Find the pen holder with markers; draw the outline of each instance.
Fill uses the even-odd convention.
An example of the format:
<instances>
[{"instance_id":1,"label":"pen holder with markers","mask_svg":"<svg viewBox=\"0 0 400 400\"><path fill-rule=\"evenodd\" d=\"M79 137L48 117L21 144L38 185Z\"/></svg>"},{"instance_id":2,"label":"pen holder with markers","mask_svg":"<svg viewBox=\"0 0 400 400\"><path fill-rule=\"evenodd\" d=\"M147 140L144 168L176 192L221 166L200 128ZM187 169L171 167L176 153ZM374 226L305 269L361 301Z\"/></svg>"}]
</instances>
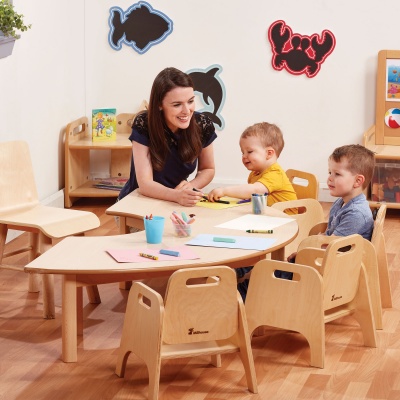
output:
<instances>
[{"instance_id":1,"label":"pen holder with markers","mask_svg":"<svg viewBox=\"0 0 400 400\"><path fill-rule=\"evenodd\" d=\"M257 215L264 214L265 212L267 201L267 194L252 194L251 202L252 204L252 212Z\"/></svg>"},{"instance_id":2,"label":"pen holder with markers","mask_svg":"<svg viewBox=\"0 0 400 400\"><path fill-rule=\"evenodd\" d=\"M187 237L191 236L191 225L194 221L194 216L187 217L185 213L182 213L180 217L179 213L173 212L170 218L172 222L174 230L175 236L180 237Z\"/></svg>"}]
</instances>

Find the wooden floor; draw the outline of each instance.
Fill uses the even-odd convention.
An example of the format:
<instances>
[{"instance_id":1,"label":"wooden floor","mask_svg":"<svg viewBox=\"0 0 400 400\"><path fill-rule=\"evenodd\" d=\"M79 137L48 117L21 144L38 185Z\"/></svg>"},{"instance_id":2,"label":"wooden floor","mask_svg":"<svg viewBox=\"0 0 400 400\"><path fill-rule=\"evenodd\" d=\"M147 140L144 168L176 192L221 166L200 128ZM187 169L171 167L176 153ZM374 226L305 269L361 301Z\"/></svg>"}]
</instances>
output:
<instances>
[{"instance_id":1,"label":"wooden floor","mask_svg":"<svg viewBox=\"0 0 400 400\"><path fill-rule=\"evenodd\" d=\"M378 331L378 348L374 349L363 347L361 333L354 319L347 317L326 326L326 369L311 368L309 364L310 354L308 345L300 334L284 331L269 331L267 335L253 338L252 345L256 367L259 395L253 395L247 391L242 365L237 354L222 356L222 367L218 369L211 366L207 357L167 361L161 366L160 399L212 400L275 399L379 399L400 400L400 257L398 251L400 244L400 232L399 211L389 209L384 230L387 244L394 308L384 310L384 331ZM99 286L102 303L96 306L88 304L85 296L84 336L78 339L78 363L67 364L61 361L61 290L60 279L56 279L56 320L42 320L42 293L27 293L27 276L23 273L0 270L0 400L23 399L57 400L96 399L147 399L147 371L143 363L132 354L129 359L125 378L118 378L114 372L127 296L127 292L119 289L118 283ZM117 234L114 219L104 214L104 210L113 203L102 200L96 203L91 199L91 205L81 202L75 208L95 211L101 220L101 227L90 234L101 235ZM19 256L7 259L7 263L24 265L26 258ZM25 233L7 246L18 246L27 239ZM324 209L328 212L330 204L324 204Z\"/></svg>"}]
</instances>

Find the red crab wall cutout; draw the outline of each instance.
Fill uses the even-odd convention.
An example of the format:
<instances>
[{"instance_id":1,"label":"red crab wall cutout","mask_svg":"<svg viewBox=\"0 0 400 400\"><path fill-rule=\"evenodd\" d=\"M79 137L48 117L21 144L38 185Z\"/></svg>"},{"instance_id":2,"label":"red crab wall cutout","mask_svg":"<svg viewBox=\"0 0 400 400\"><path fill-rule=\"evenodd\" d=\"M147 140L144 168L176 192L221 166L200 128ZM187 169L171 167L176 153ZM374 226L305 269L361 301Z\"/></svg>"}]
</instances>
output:
<instances>
[{"instance_id":1,"label":"red crab wall cutout","mask_svg":"<svg viewBox=\"0 0 400 400\"><path fill-rule=\"evenodd\" d=\"M273 54L272 61L272 65L274 69L279 71L285 68L290 74L299 75L305 73L307 77L311 78L317 75L323 62L334 49L336 43L334 35L328 30L324 30L321 35L315 34L311 36L301 35L297 33L293 34L292 29L282 20L278 20L271 25L268 31L268 38L270 42Z\"/></svg>"}]
</instances>

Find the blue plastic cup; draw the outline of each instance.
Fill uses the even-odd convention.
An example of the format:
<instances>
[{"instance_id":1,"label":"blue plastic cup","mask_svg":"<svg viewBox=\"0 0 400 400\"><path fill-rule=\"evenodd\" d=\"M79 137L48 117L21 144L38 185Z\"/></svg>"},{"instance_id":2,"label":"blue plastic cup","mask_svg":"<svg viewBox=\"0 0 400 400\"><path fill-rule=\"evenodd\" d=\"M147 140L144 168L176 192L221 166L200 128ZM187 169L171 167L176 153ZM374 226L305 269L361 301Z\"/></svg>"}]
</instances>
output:
<instances>
[{"instance_id":1,"label":"blue plastic cup","mask_svg":"<svg viewBox=\"0 0 400 400\"><path fill-rule=\"evenodd\" d=\"M163 231L164 231L165 218L160 216L153 216L152 219L148 219L144 218L144 225L147 243L152 244L158 244L162 242Z\"/></svg>"}]
</instances>

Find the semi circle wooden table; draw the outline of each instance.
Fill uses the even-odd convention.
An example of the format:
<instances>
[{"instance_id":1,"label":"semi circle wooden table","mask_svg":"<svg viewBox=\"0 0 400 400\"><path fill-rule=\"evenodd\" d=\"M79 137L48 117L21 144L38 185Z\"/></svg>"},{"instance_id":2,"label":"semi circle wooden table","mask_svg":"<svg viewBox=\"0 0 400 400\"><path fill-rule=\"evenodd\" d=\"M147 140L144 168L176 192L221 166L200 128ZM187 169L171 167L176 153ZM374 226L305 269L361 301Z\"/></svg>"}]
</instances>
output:
<instances>
[{"instance_id":1,"label":"semi circle wooden table","mask_svg":"<svg viewBox=\"0 0 400 400\"><path fill-rule=\"evenodd\" d=\"M173 210L196 214L196 221L192 225L192 237L202 233L217 235L227 235L259 237L259 234L248 234L238 230L219 228L215 226L238 217L251 213L251 204L246 204L221 210L216 210L202 207L184 208L177 204L149 198L133 193L108 209L107 213L119 216L124 230L127 222L138 227L143 223L143 216L152 214L166 217L162 244L147 245L144 231L129 234L110 236L72 237L66 238L26 266L25 271L46 274L63 274L62 295L62 357L65 362L77 362L77 334L83 332L83 311L82 288L86 286L116 282L128 281L160 276L167 276L179 269L205 266L226 265L233 268L252 265L270 253L273 259L283 259L284 247L296 237L298 230L297 222L293 220L274 229L267 237L275 240L272 246L264 250L251 250L196 246L192 248L199 258L192 260L182 260L130 263L118 263L105 251L111 249L155 248L159 249L182 245L191 238L179 238L175 236L172 223L169 217ZM266 215L284 217L283 213L268 207Z\"/></svg>"}]
</instances>

